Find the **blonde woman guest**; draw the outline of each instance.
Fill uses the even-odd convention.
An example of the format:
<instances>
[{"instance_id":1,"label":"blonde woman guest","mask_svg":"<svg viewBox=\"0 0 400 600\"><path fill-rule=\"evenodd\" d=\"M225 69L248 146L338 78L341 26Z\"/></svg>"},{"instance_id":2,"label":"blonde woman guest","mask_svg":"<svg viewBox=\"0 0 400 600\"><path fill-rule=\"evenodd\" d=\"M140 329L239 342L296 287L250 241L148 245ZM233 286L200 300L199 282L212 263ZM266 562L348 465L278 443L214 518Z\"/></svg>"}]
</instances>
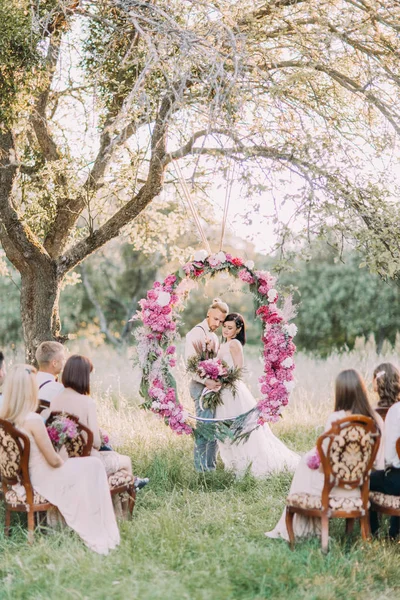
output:
<instances>
[{"instance_id":1,"label":"blonde woman guest","mask_svg":"<svg viewBox=\"0 0 400 600\"><path fill-rule=\"evenodd\" d=\"M75 530L89 548L100 554L106 554L119 544L120 538L106 476L102 462L97 457L72 458L65 461L55 452L42 419L36 412L38 404L38 387L35 368L27 365L14 365L7 375L4 388L4 401L0 413L0 418L8 420L29 437L30 441L29 472L33 488L50 502L56 506L64 518L68 526Z\"/></svg>"},{"instance_id":2,"label":"blonde woman guest","mask_svg":"<svg viewBox=\"0 0 400 600\"><path fill-rule=\"evenodd\" d=\"M357 371L350 369L341 372L336 379L335 388L335 405L334 412L329 416L325 427L325 431L329 430L334 422L351 415L358 414L370 417L375 420L382 434L384 430L384 424L382 418L370 407L365 384ZM308 467L307 462L311 453L307 453L300 461L293 478L289 494L296 493L305 493L313 495L321 495L324 484L324 475L322 469L315 470ZM295 514L293 522L295 537L305 537L321 534L320 519L308 517L299 514ZM289 539L285 521L286 509L284 509L282 516L273 530L265 534L267 537ZM360 488L349 490L333 488L331 494L349 497L360 496ZM384 461L384 444L382 438L373 468L382 469Z\"/></svg>"},{"instance_id":3,"label":"blonde woman guest","mask_svg":"<svg viewBox=\"0 0 400 600\"><path fill-rule=\"evenodd\" d=\"M398 401L400 397L400 374L397 368L391 363L382 363L375 368L373 375L373 389L379 396L378 406L386 408L390 407Z\"/></svg>"},{"instance_id":4,"label":"blonde woman guest","mask_svg":"<svg viewBox=\"0 0 400 600\"><path fill-rule=\"evenodd\" d=\"M62 376L62 382L65 389L57 396L51 400L50 407L50 411L63 411L77 416L80 422L88 427L93 433L93 444L92 455L101 459L106 469L107 474L110 475L122 469L132 474L131 458L113 451L99 451L101 444L100 430L98 422L95 402L90 395L90 375L93 370L93 365L89 358L81 355L72 355L67 361L64 368Z\"/></svg>"}]
</instances>

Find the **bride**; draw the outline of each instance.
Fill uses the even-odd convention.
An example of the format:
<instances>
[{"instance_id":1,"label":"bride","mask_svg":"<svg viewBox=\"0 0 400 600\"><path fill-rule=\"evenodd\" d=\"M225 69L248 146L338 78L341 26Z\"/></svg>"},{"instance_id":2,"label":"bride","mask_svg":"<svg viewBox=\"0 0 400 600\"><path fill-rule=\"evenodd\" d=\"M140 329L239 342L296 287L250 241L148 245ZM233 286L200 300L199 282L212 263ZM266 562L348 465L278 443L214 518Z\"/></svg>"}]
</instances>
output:
<instances>
[{"instance_id":1,"label":"bride","mask_svg":"<svg viewBox=\"0 0 400 600\"><path fill-rule=\"evenodd\" d=\"M236 475L242 475L250 466L250 472L256 477L261 477L286 468L294 471L301 457L284 445L272 432L268 425L264 424L253 431L247 441L234 444L229 441L219 443L220 455L226 468L234 471ZM220 346L218 357L226 362L229 367L244 367L243 347L246 339L244 318L238 313L229 313L225 319L223 325L223 336L226 341ZM222 391L223 404L217 407L215 418L220 419L236 417L252 409L256 404L254 397L243 381L237 381L235 396L228 388Z\"/></svg>"}]
</instances>

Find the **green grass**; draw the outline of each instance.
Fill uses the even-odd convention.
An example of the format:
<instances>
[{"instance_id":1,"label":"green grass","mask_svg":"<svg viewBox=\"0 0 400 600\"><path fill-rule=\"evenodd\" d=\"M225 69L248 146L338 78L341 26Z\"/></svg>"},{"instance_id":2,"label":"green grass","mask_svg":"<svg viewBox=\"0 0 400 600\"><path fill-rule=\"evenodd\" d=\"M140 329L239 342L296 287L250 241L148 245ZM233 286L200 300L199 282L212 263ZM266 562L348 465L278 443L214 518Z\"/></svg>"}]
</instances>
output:
<instances>
[{"instance_id":1,"label":"green grass","mask_svg":"<svg viewBox=\"0 0 400 600\"><path fill-rule=\"evenodd\" d=\"M285 542L265 539L263 532L273 527L281 513L291 477L287 472L260 482L248 475L239 481L220 465L215 473L202 476L193 471L190 439L174 437L157 424L150 435L144 430L124 448L131 453L136 471L151 478L151 484L139 493L133 521L120 524L122 541L119 548L105 558L88 551L73 532L37 533L32 548L27 545L23 517L15 517L12 537L6 540L0 533L0 599L81 599L210 600L259 600L264 598L322 600L373 598L386 599L400 598L399 563L400 559L399 546L383 541L363 544L356 532L350 540L343 536L344 522L333 523L331 529L333 539L328 556L321 555L318 539L298 543L292 553ZM315 437L315 432L285 426L282 437L293 447L305 449Z\"/></svg>"}]
</instances>

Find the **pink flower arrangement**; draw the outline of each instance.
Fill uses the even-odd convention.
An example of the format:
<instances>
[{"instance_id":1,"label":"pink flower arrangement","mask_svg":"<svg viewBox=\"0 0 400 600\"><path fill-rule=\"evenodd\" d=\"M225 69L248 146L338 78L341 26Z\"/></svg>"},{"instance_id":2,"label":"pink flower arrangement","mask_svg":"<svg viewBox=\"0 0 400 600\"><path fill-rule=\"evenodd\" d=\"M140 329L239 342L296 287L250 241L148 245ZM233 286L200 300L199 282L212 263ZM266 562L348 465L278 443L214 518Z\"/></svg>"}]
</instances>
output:
<instances>
[{"instance_id":1,"label":"pink flower arrangement","mask_svg":"<svg viewBox=\"0 0 400 600\"><path fill-rule=\"evenodd\" d=\"M283 407L287 405L290 391L293 385L293 356L296 349L292 339L296 332L296 327L285 322L284 316L277 307L278 293L275 288L276 278L266 271L253 271L254 263L222 252L210 255L203 250L195 253L196 259L183 265L179 272L167 276L163 282L155 282L145 298L139 302L140 308L136 318L142 322L142 327L136 330L137 348L139 363L142 370L142 388L145 398L144 406L161 416L177 434L192 434L192 428L186 423L187 415L178 400L175 389L171 384L173 377L169 370L176 365L176 347L174 343L177 335L177 324L179 317L179 310L188 293L184 284L215 272L227 271L248 285L254 285L253 291L260 305L256 313L264 324L263 347L264 372L259 380L262 397L258 403L259 423L278 420ZM215 380L222 378L224 368L220 361L210 359L201 361L199 366L205 377Z\"/></svg>"},{"instance_id":2,"label":"pink flower arrangement","mask_svg":"<svg viewBox=\"0 0 400 600\"><path fill-rule=\"evenodd\" d=\"M71 419L63 415L57 415L51 422L47 427L47 432L52 443L55 449L59 450L66 442L75 439L78 435L78 431L77 424Z\"/></svg>"},{"instance_id":3,"label":"pink flower arrangement","mask_svg":"<svg viewBox=\"0 0 400 600\"><path fill-rule=\"evenodd\" d=\"M306 462L307 466L312 470L316 470L320 467L321 463L321 459L318 451L316 447L308 456Z\"/></svg>"},{"instance_id":4,"label":"pink flower arrangement","mask_svg":"<svg viewBox=\"0 0 400 600\"><path fill-rule=\"evenodd\" d=\"M207 378L211 379L215 381L227 375L228 370L221 360L216 358L212 358L199 362L198 367L198 373L201 378Z\"/></svg>"},{"instance_id":5,"label":"pink flower arrangement","mask_svg":"<svg viewBox=\"0 0 400 600\"><path fill-rule=\"evenodd\" d=\"M244 282L250 284L250 285L255 283L255 280L251 273L246 269L241 269L238 274L239 279Z\"/></svg>"},{"instance_id":6,"label":"pink flower arrangement","mask_svg":"<svg viewBox=\"0 0 400 600\"><path fill-rule=\"evenodd\" d=\"M100 430L100 434L102 443L107 444L110 442L110 438L108 434L105 430L101 429Z\"/></svg>"}]
</instances>

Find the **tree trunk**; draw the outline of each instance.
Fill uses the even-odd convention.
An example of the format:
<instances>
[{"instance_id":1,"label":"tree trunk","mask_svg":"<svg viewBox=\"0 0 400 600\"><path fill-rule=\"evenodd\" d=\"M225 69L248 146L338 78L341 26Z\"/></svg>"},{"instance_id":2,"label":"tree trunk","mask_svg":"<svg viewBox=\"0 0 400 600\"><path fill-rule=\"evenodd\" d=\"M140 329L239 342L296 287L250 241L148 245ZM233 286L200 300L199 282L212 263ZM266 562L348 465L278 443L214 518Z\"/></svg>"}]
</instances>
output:
<instances>
[{"instance_id":1,"label":"tree trunk","mask_svg":"<svg viewBox=\"0 0 400 600\"><path fill-rule=\"evenodd\" d=\"M31 364L35 364L35 352L39 344L44 341L55 341L64 342L66 337L60 337L59 298L62 279L57 274L55 263L36 264L35 268L27 270L21 273L21 290L20 305L25 344L26 361Z\"/></svg>"}]
</instances>

